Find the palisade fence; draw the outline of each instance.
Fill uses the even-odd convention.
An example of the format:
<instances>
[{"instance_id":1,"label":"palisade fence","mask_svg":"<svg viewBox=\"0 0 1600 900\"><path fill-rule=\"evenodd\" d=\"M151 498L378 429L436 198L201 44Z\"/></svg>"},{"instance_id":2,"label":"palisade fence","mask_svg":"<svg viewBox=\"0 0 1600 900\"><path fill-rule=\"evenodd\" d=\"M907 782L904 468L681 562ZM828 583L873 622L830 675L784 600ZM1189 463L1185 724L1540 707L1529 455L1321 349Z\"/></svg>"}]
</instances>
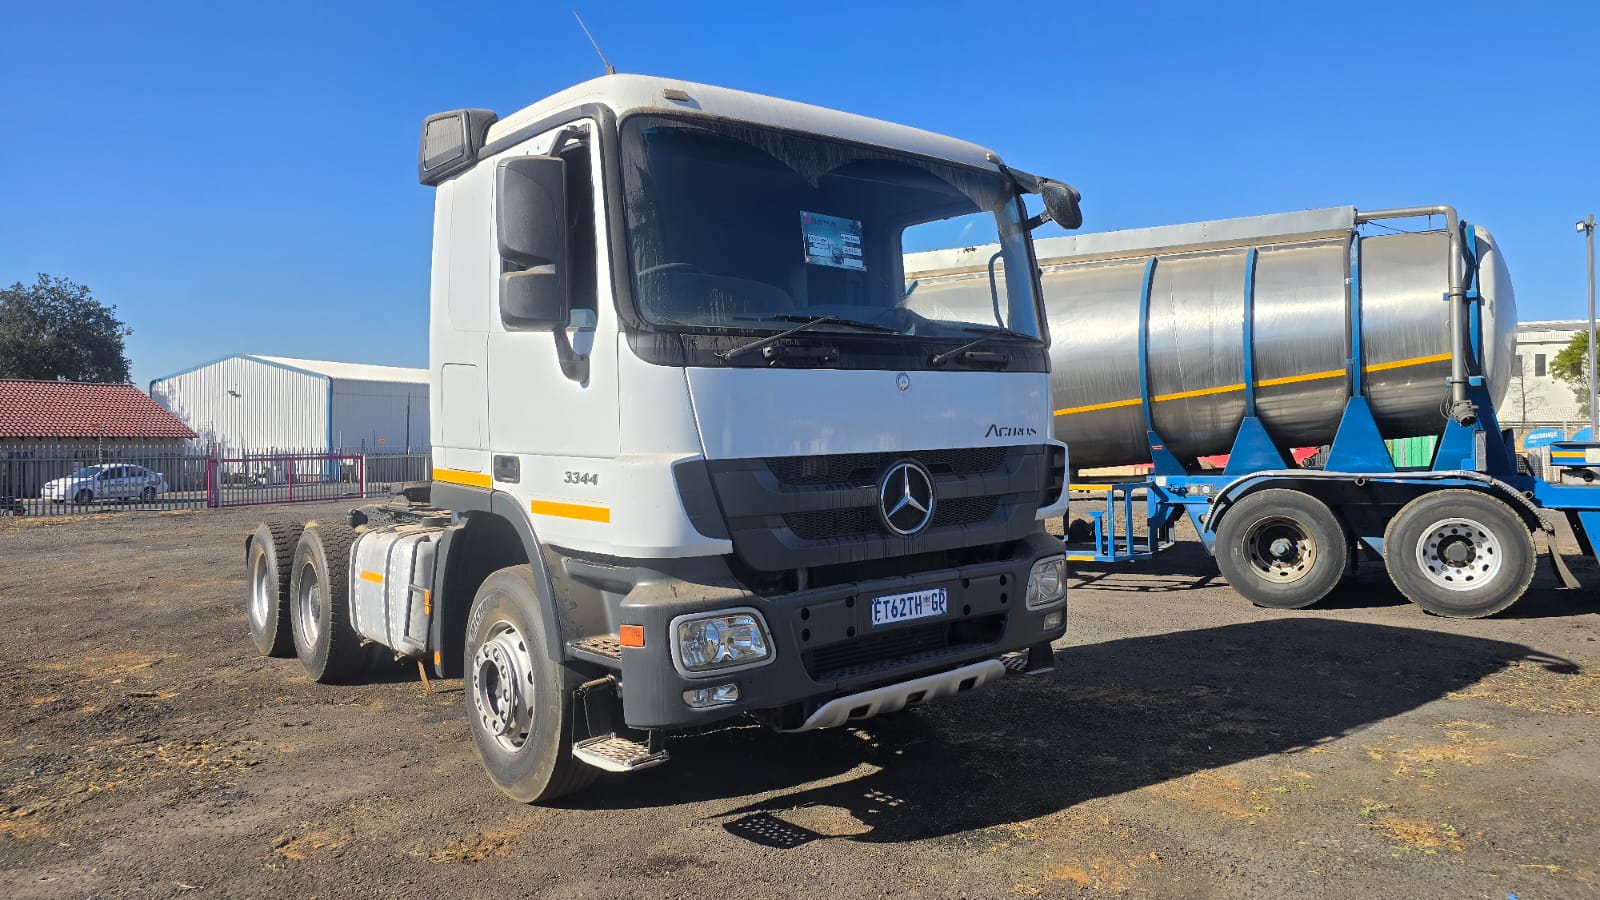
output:
<instances>
[{"instance_id":1,"label":"palisade fence","mask_svg":"<svg viewBox=\"0 0 1600 900\"><path fill-rule=\"evenodd\" d=\"M261 504L384 497L399 491L407 483L431 481L431 454L425 453L278 448L253 451L188 449L170 442L163 444L0 444L0 515L74 515L133 509L217 508Z\"/></svg>"}]
</instances>

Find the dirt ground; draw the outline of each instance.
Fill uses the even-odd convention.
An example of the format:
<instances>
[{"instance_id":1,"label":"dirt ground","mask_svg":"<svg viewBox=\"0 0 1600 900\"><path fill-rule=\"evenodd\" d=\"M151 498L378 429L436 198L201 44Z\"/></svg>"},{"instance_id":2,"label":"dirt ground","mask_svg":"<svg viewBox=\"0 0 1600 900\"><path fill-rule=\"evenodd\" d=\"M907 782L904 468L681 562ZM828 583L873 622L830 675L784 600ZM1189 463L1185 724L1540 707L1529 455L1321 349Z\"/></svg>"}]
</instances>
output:
<instances>
[{"instance_id":1,"label":"dirt ground","mask_svg":"<svg viewBox=\"0 0 1600 900\"><path fill-rule=\"evenodd\" d=\"M968 696L845 730L786 737L745 726L671 742L672 763L636 776L604 776L595 788L552 809L514 804L481 776L462 715L460 682L435 682L427 693L413 671L330 688L309 683L296 661L258 658L246 635L241 544L258 511L105 514L74 520L0 520L0 896L371 896L952 897L1132 895L1220 897L1600 897L1600 598L1594 569L1578 569L1590 592L1560 592L1543 570L1530 596L1497 619L1456 622L1430 617L1402 600L1374 566L1317 609L1290 613L1256 610L1230 590L1195 544L1137 568L1080 568L1072 583L1070 627L1051 677L1013 678ZM339 515L342 503L294 508L300 517Z\"/></svg>"}]
</instances>

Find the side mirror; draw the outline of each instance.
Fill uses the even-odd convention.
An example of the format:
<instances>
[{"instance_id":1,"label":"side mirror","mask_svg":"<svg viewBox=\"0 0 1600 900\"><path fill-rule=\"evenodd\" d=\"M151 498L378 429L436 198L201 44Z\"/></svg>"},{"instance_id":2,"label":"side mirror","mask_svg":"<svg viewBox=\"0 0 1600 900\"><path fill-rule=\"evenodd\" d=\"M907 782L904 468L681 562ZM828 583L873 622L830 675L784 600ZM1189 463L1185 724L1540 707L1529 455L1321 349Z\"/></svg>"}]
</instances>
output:
<instances>
[{"instance_id":1,"label":"side mirror","mask_svg":"<svg viewBox=\"0 0 1600 900\"><path fill-rule=\"evenodd\" d=\"M1047 217L1063 228L1070 230L1080 228L1084 222L1080 206L1081 196L1079 192L1068 184L1040 178L1039 191Z\"/></svg>"},{"instance_id":2,"label":"side mirror","mask_svg":"<svg viewBox=\"0 0 1600 900\"><path fill-rule=\"evenodd\" d=\"M500 276L499 287L501 317L503 324L514 329L530 331L546 331L567 326L569 318L569 303L562 274L558 272L528 270L504 273Z\"/></svg>"},{"instance_id":3,"label":"side mirror","mask_svg":"<svg viewBox=\"0 0 1600 900\"><path fill-rule=\"evenodd\" d=\"M565 325L570 305L565 270L567 230L564 161L556 157L525 156L500 160L495 170L496 235L499 253L505 264L520 271L506 271L500 278L501 320L508 326L526 329L546 329Z\"/></svg>"}]
</instances>

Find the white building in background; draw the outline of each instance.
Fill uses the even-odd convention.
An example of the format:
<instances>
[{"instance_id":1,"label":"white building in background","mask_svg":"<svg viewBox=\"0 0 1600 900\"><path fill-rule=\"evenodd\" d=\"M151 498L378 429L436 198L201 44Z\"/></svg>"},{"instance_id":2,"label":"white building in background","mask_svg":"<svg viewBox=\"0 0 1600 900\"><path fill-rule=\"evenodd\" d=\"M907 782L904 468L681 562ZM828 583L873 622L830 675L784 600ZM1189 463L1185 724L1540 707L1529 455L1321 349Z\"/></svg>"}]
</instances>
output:
<instances>
[{"instance_id":1,"label":"white building in background","mask_svg":"<svg viewBox=\"0 0 1600 900\"><path fill-rule=\"evenodd\" d=\"M1498 411L1502 426L1523 430L1523 426L1561 426L1569 433L1588 424L1588 410L1579 404L1575 393L1567 383L1554 378L1549 369L1556 357L1579 332L1587 331L1587 320L1520 322L1517 329L1517 368L1513 372L1503 406Z\"/></svg>"},{"instance_id":2,"label":"white building in background","mask_svg":"<svg viewBox=\"0 0 1600 900\"><path fill-rule=\"evenodd\" d=\"M150 382L149 395L192 429L203 447L219 447L225 453L277 450L306 452L425 452L429 445L429 391L427 370L421 369L240 354L214 360Z\"/></svg>"}]
</instances>

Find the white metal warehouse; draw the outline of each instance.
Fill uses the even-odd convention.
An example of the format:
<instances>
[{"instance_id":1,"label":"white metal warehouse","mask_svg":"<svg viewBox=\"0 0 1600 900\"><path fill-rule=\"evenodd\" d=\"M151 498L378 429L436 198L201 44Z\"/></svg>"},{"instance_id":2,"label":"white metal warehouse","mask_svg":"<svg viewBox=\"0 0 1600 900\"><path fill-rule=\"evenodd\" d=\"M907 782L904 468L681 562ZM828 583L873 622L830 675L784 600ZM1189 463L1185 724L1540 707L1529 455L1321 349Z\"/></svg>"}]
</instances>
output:
<instances>
[{"instance_id":1,"label":"white metal warehouse","mask_svg":"<svg viewBox=\"0 0 1600 900\"><path fill-rule=\"evenodd\" d=\"M189 426L204 444L228 453L276 450L308 452L423 452L429 444L427 370L244 354L214 360L150 382L149 395Z\"/></svg>"}]
</instances>

